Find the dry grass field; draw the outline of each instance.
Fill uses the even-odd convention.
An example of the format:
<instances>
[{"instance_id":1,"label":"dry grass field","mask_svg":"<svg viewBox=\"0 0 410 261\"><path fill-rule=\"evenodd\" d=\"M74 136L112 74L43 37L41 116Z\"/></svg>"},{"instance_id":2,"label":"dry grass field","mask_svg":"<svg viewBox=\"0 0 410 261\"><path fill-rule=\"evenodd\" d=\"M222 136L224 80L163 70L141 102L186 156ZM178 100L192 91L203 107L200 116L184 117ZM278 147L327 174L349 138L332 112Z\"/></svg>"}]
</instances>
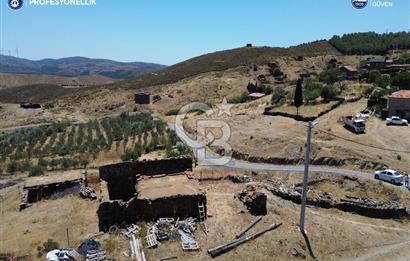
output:
<instances>
[{"instance_id":1,"label":"dry grass field","mask_svg":"<svg viewBox=\"0 0 410 261\"><path fill-rule=\"evenodd\" d=\"M332 209L308 208L306 226L315 256L320 260L350 260L356 258L367 258L365 260L385 260L390 257L394 260L404 260L410 253L410 224L408 220L384 220L365 217ZM99 201L82 200L77 195L41 201L22 211L18 212L19 192L15 190L1 197L1 209L0 218L5 226L1 226L0 252L10 252L20 255L30 254L36 257L36 247L49 238L59 243L62 247L67 246L66 228L69 228L70 246L75 248L85 239L94 235L98 232L96 211ZM238 231L254 219L239 200L234 197L235 193L244 188L246 184L233 183L227 180L211 180L229 175L252 175L255 181L263 182L267 178L279 179L289 184L301 182L301 174L262 172L257 175L242 171L229 170L223 171L210 171L206 169L197 169L195 175L203 177L200 185L206 192L209 218L207 219L208 235L200 227L194 234L202 249L197 252L183 252L178 241L173 240L165 242L155 249L144 249L148 260L158 260L160 257L174 255L178 256L178 260L211 260L205 250L231 240ZM283 222L282 226L215 259L218 260L273 260L300 260L293 253L297 252L306 256L306 260L313 260L308 254L304 240L298 230L300 205L276 197L267 191L263 191L268 195L267 207L269 213L249 233L258 231L273 223ZM115 235L101 234L94 237L102 243L103 248L118 260L127 260L122 253L130 247L127 241ZM379 187L380 195L384 193L401 193L391 186L371 182L366 185L369 189ZM410 203L409 196L403 196L402 201ZM340 187L336 187L340 193L344 193ZM326 183L322 183L323 189L326 190ZM311 174L313 179L317 174Z\"/></svg>"}]
</instances>

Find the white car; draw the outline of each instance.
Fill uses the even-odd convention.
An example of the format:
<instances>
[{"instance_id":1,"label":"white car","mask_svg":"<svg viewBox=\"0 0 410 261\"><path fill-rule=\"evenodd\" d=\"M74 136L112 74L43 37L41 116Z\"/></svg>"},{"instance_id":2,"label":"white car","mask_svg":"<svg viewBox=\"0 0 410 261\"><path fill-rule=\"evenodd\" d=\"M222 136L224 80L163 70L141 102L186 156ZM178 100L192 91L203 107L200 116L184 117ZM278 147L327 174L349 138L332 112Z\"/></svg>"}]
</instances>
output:
<instances>
[{"instance_id":1,"label":"white car","mask_svg":"<svg viewBox=\"0 0 410 261\"><path fill-rule=\"evenodd\" d=\"M402 175L397 171L390 169L385 169L387 170L382 170L376 171L374 176L375 178L376 179L381 180L392 183L393 184L400 184L403 182L404 178L404 176Z\"/></svg>"},{"instance_id":2,"label":"white car","mask_svg":"<svg viewBox=\"0 0 410 261\"><path fill-rule=\"evenodd\" d=\"M406 126L408 125L408 121L405 119L400 118L402 117L397 116L393 116L389 118L386 118L386 124L389 125L406 125Z\"/></svg>"}]
</instances>

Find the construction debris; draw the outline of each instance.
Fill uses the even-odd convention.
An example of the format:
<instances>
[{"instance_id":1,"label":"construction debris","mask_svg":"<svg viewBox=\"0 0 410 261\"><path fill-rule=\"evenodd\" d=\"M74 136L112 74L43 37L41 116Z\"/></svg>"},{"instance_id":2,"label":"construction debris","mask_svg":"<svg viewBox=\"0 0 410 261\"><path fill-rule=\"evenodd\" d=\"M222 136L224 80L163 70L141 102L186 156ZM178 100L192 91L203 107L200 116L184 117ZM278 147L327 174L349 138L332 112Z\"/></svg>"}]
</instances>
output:
<instances>
[{"instance_id":1,"label":"construction debris","mask_svg":"<svg viewBox=\"0 0 410 261\"><path fill-rule=\"evenodd\" d=\"M80 192L79 193L82 198L88 198L94 200L97 198L95 191L91 188L84 185L86 184L82 183L80 188Z\"/></svg>"},{"instance_id":2,"label":"construction debris","mask_svg":"<svg viewBox=\"0 0 410 261\"><path fill-rule=\"evenodd\" d=\"M180 234L181 242L182 249L190 251L199 250L199 247L197 241L196 241L187 233L180 229L178 229L178 233Z\"/></svg>"},{"instance_id":3,"label":"construction debris","mask_svg":"<svg viewBox=\"0 0 410 261\"><path fill-rule=\"evenodd\" d=\"M77 260L81 260L81 256L80 255L76 250L72 249L55 249L53 250L48 252L46 256L47 261L62 261Z\"/></svg>"},{"instance_id":4,"label":"construction debris","mask_svg":"<svg viewBox=\"0 0 410 261\"><path fill-rule=\"evenodd\" d=\"M131 257L132 259L136 259L138 261L146 261L145 255L141 247L141 243L139 239L136 239L134 235L131 235L130 245L131 251Z\"/></svg>"},{"instance_id":5,"label":"construction debris","mask_svg":"<svg viewBox=\"0 0 410 261\"><path fill-rule=\"evenodd\" d=\"M183 250L199 250L199 246L196 240L194 239L193 234L197 227L196 220L191 217L184 220L176 220L172 218L161 218L154 223L149 223L147 233L146 240L148 248L156 247L163 241L167 240L171 238L176 238L179 236L181 241L181 245Z\"/></svg>"},{"instance_id":6,"label":"construction debris","mask_svg":"<svg viewBox=\"0 0 410 261\"><path fill-rule=\"evenodd\" d=\"M131 236L135 235L140 231L140 227L134 224L129 224L131 225L127 225L124 230L123 228L120 232L120 236L124 237L125 238L131 238ZM116 228L112 228L113 230ZM114 227L113 225L112 227ZM111 227L110 228L111 230Z\"/></svg>"},{"instance_id":7,"label":"construction debris","mask_svg":"<svg viewBox=\"0 0 410 261\"><path fill-rule=\"evenodd\" d=\"M273 224L267 228L250 236L244 236L238 239L233 240L233 241L228 243L208 250L208 254L212 255L211 256L211 257L215 257L227 252L233 249L242 244L257 238L267 232L275 229L282 225L282 223L278 223L280 224Z\"/></svg>"},{"instance_id":8,"label":"construction debris","mask_svg":"<svg viewBox=\"0 0 410 261\"><path fill-rule=\"evenodd\" d=\"M81 244L79 248L79 253L85 257L87 261L92 261L105 260L107 256L106 257L106 252L101 250L101 246L99 242L92 239L88 239Z\"/></svg>"}]
</instances>

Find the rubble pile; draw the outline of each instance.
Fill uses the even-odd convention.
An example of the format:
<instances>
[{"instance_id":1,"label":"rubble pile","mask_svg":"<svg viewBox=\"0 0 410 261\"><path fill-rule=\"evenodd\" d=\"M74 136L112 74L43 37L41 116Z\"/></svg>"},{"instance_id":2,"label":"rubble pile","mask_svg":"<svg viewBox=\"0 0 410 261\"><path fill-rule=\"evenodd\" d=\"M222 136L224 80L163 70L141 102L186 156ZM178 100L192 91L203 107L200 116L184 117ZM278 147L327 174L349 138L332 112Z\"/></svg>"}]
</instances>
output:
<instances>
[{"instance_id":1,"label":"rubble pile","mask_svg":"<svg viewBox=\"0 0 410 261\"><path fill-rule=\"evenodd\" d=\"M183 250L190 251L199 250L198 242L194 238L193 234L197 227L196 219L191 217L184 220L176 220L173 218L161 218L154 223L148 223L148 227L146 239L147 245L149 248L157 247L161 242L179 237L181 242L181 246Z\"/></svg>"},{"instance_id":2,"label":"rubble pile","mask_svg":"<svg viewBox=\"0 0 410 261\"><path fill-rule=\"evenodd\" d=\"M98 197L97 196L95 192L92 188L88 187L83 183L82 182L79 193L81 197L86 199L87 198L94 200Z\"/></svg>"},{"instance_id":3,"label":"rubble pile","mask_svg":"<svg viewBox=\"0 0 410 261\"><path fill-rule=\"evenodd\" d=\"M350 212L365 216L376 218L410 218L410 211L397 202L389 200L378 200L366 198L351 197L351 196L338 197L332 193L320 191L310 188L308 188L308 193L307 204L317 206L324 208L336 208L343 211ZM278 181L273 180L269 180L269 184L265 184L265 188L270 191L275 195L284 199L300 204L301 202L302 185L298 184L290 186L284 184ZM316 184L319 180L311 181Z\"/></svg>"},{"instance_id":4,"label":"rubble pile","mask_svg":"<svg viewBox=\"0 0 410 261\"><path fill-rule=\"evenodd\" d=\"M252 215L266 215L267 213L266 203L267 201L267 196L263 192L257 191L259 187L255 184L250 184L246 186L246 187L243 191L239 192L236 196L240 200L242 201Z\"/></svg>"}]
</instances>

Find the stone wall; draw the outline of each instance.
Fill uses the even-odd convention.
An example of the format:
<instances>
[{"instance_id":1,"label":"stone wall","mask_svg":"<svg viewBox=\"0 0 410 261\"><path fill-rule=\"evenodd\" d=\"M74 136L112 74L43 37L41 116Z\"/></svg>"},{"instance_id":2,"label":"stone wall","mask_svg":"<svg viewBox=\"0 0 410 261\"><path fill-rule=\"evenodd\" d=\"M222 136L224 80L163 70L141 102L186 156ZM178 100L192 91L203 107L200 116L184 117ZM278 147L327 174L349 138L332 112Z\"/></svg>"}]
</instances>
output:
<instances>
[{"instance_id":1,"label":"stone wall","mask_svg":"<svg viewBox=\"0 0 410 261\"><path fill-rule=\"evenodd\" d=\"M128 200L134 196L136 191L135 188L137 176L141 175L150 176L164 174L169 174L178 173L186 171L192 171L192 158L188 157L181 157L179 158L172 158L147 161L141 161L125 162L103 166L99 168L100 178L107 182L109 194L111 200Z\"/></svg>"},{"instance_id":2,"label":"stone wall","mask_svg":"<svg viewBox=\"0 0 410 261\"><path fill-rule=\"evenodd\" d=\"M364 198L355 198L353 197L339 198L327 192L315 191L314 198L308 195L307 204L324 208L335 208L343 211L350 212L369 217L386 219L395 218L410 218L410 211L396 202L388 201L381 201ZM270 180L271 184L261 186L270 191L275 195L283 199L292 201L293 202L299 204L301 203L301 195L302 187L292 187Z\"/></svg>"},{"instance_id":3,"label":"stone wall","mask_svg":"<svg viewBox=\"0 0 410 261\"><path fill-rule=\"evenodd\" d=\"M74 189L78 188L78 192L79 191L82 181L83 180L75 180L71 181L67 181L59 183L55 183L46 185L39 185L39 186L24 188L26 189L28 193L28 198L27 196L28 203L32 203L40 200L48 198L54 195L55 194L62 192L69 189Z\"/></svg>"},{"instance_id":4,"label":"stone wall","mask_svg":"<svg viewBox=\"0 0 410 261\"><path fill-rule=\"evenodd\" d=\"M109 227L113 225L121 226L139 221L152 221L162 217L170 217L183 219L189 217L193 217L199 219L198 203L203 202L205 206L205 212L206 210L206 196L203 192L197 195L181 195L170 197L155 199L156 200L138 199L136 196L127 202L120 200L109 201L101 203L97 211L97 213L99 220L99 227L100 231L108 231Z\"/></svg>"}]
</instances>

